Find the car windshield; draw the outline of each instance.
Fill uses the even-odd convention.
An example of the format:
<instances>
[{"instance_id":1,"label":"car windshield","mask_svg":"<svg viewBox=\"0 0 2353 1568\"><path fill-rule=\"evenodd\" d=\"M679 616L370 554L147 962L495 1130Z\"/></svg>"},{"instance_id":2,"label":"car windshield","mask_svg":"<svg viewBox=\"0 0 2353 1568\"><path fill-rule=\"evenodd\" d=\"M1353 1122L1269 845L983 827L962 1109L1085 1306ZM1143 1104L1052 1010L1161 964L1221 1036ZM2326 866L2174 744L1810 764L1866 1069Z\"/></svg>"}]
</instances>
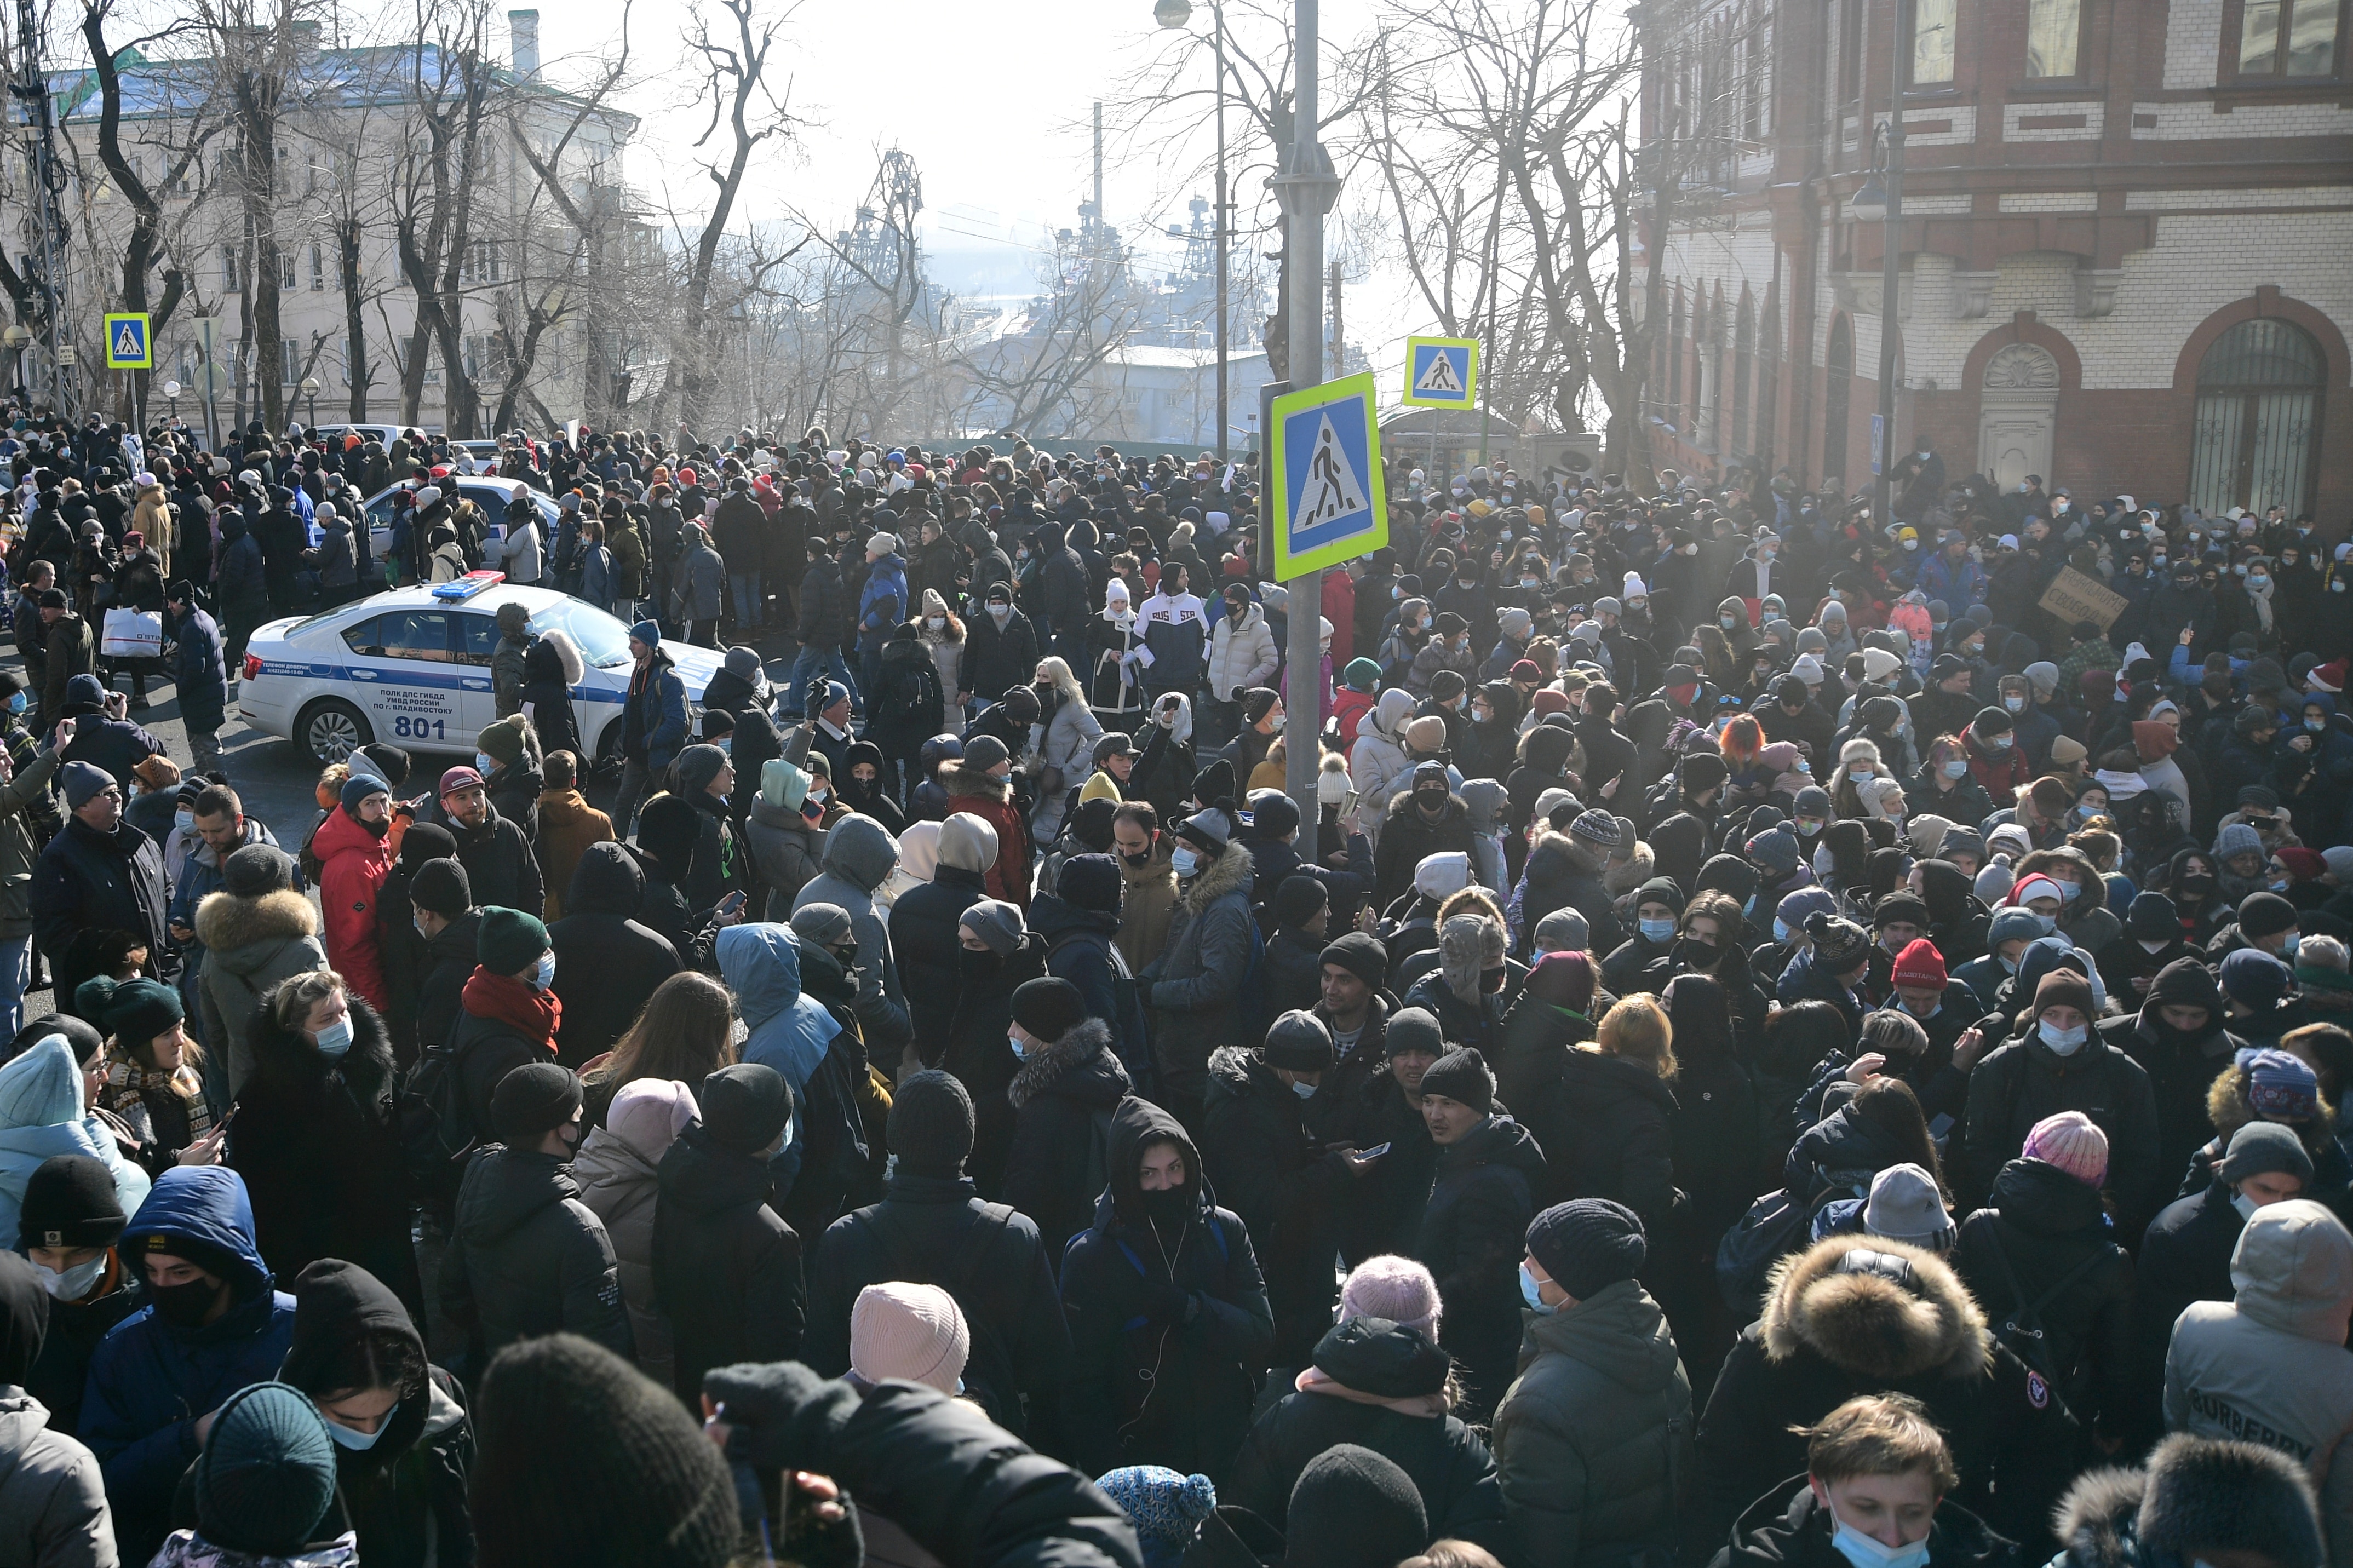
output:
<instances>
[{"instance_id":1,"label":"car windshield","mask_svg":"<svg viewBox=\"0 0 2353 1568\"><path fill-rule=\"evenodd\" d=\"M612 616L579 601L567 598L549 605L527 623L533 634L543 634L551 629L562 629L577 645L586 664L596 668L614 668L630 662L628 626Z\"/></svg>"}]
</instances>

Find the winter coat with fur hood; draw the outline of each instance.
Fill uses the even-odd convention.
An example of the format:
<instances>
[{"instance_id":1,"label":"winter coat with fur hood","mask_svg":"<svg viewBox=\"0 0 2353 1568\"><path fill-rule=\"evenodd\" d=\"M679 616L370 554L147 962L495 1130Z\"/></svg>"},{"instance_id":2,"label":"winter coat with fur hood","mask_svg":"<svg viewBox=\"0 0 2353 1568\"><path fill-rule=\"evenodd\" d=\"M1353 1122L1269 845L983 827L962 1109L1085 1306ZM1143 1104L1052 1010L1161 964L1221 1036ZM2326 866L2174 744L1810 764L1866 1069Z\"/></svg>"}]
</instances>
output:
<instances>
[{"instance_id":1,"label":"winter coat with fur hood","mask_svg":"<svg viewBox=\"0 0 2353 1568\"><path fill-rule=\"evenodd\" d=\"M2221 1442L2178 1433L2157 1445L2141 1469L2103 1468L2080 1477L2059 1504L2055 1525L2063 1549L2050 1568L2139 1568L2172 1548L2224 1542L2274 1563L2318 1563L2327 1556L2310 1482L2295 1458L2277 1449L2252 1442Z\"/></svg>"},{"instance_id":2,"label":"winter coat with fur hood","mask_svg":"<svg viewBox=\"0 0 2353 1568\"><path fill-rule=\"evenodd\" d=\"M1896 1391L1918 1398L1948 1440L1961 1479L1952 1496L2004 1533L2045 1554L2050 1504L2073 1467L2076 1426L2055 1394L1991 1335L1984 1315L1949 1266L1932 1254L1899 1242L1856 1235L1829 1237L1775 1266L1760 1320L1743 1331L1723 1365L1696 1432L1698 1468L1686 1542L1701 1556L1723 1540L1748 1504L1806 1466L1806 1439L1790 1429L1813 1423L1857 1394Z\"/></svg>"},{"instance_id":3,"label":"winter coat with fur hood","mask_svg":"<svg viewBox=\"0 0 2353 1568\"><path fill-rule=\"evenodd\" d=\"M298 891L284 889L248 899L221 891L207 896L197 908L195 927L206 952L199 976L205 1037L227 1066L232 1097L240 1093L255 1065L249 1036L260 999L288 977L328 967L325 951L319 940L317 916L309 900Z\"/></svg>"},{"instance_id":4,"label":"winter coat with fur hood","mask_svg":"<svg viewBox=\"0 0 2353 1568\"><path fill-rule=\"evenodd\" d=\"M948 795L949 813L968 813L988 823L997 835L997 858L987 870L987 896L1015 903L1026 910L1030 895L1029 874L1032 842L1025 815L1014 801L1011 782L955 760L942 765L939 777Z\"/></svg>"},{"instance_id":5,"label":"winter coat with fur hood","mask_svg":"<svg viewBox=\"0 0 2353 1568\"><path fill-rule=\"evenodd\" d=\"M1796 1475L1771 1489L1743 1513L1727 1542L1716 1547L1711 1568L1852 1568L1849 1558L1832 1543L1837 1521L1820 1503L1805 1475ZM2039 1554L2031 1557L1948 1497L1936 1507L1926 1540L1928 1560L1939 1568L2028 1568L2042 1560Z\"/></svg>"},{"instance_id":6,"label":"winter coat with fur hood","mask_svg":"<svg viewBox=\"0 0 2353 1568\"><path fill-rule=\"evenodd\" d=\"M1254 877L1254 861L1240 843L1230 843L1216 859L1205 862L1183 888L1165 952L1138 978L1152 1026L1156 1067L1163 1083L1172 1093L1198 1102L1207 1090L1208 1058L1216 1048L1234 1042L1237 1005L1250 958L1255 920L1249 900Z\"/></svg>"},{"instance_id":7,"label":"winter coat with fur hood","mask_svg":"<svg viewBox=\"0 0 2353 1568\"><path fill-rule=\"evenodd\" d=\"M2165 1370L2164 1413L2168 1427L2202 1437L2247 1440L2285 1452L2301 1461L2319 1500L2332 1563L2353 1562L2353 1358L2345 1350L2349 1306L2353 1308L2353 1236L2319 1203L2299 1199L2263 1206L2247 1222L2232 1258L2232 1302L2193 1302L2176 1322Z\"/></svg>"},{"instance_id":8,"label":"winter coat with fur hood","mask_svg":"<svg viewBox=\"0 0 2353 1568\"><path fill-rule=\"evenodd\" d=\"M1385 908L1412 889L1416 867L1429 855L1448 852L1473 853L1473 835L1468 805L1461 795L1450 792L1445 809L1434 822L1419 810L1411 788L1405 786L1390 796L1375 856L1376 882L1373 895L1377 905Z\"/></svg>"},{"instance_id":9,"label":"winter coat with fur hood","mask_svg":"<svg viewBox=\"0 0 2353 1568\"><path fill-rule=\"evenodd\" d=\"M1132 1089L1129 1078L1113 1048L1107 1024L1087 1018L1056 1040L1029 1053L1002 1094L1012 1109L1013 1121L1003 1181L1003 1200L1035 1221L1049 1260L1058 1270L1070 1237L1087 1227L1100 1187L1094 1178L1103 1174L1113 1113Z\"/></svg>"}]
</instances>

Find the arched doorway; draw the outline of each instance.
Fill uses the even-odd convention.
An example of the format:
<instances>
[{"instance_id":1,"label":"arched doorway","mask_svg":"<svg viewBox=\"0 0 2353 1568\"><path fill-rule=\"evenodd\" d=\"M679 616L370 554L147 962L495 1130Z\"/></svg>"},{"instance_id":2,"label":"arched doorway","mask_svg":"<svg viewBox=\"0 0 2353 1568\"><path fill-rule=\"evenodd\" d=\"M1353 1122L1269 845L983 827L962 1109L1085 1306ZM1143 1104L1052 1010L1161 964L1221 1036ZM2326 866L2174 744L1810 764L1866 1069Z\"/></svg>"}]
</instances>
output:
<instances>
[{"instance_id":1,"label":"arched doorway","mask_svg":"<svg viewBox=\"0 0 2353 1568\"><path fill-rule=\"evenodd\" d=\"M2199 365L2189 500L2207 514L2223 513L2236 504L2259 513L2276 504L2294 516L2309 509L2315 476L2326 362L2320 347L2306 331L2279 317L2259 317L2232 325L2210 345Z\"/></svg>"},{"instance_id":2,"label":"arched doorway","mask_svg":"<svg viewBox=\"0 0 2353 1568\"><path fill-rule=\"evenodd\" d=\"M1845 481L1853 362L1853 348L1850 318L1842 313L1834 319L1830 333L1826 359L1826 392L1824 412L1823 478Z\"/></svg>"},{"instance_id":3,"label":"arched doorway","mask_svg":"<svg viewBox=\"0 0 2353 1568\"><path fill-rule=\"evenodd\" d=\"M2061 374L2057 360L2048 350L2030 342L2012 342L1999 349L1986 364L1980 384L1980 441L1978 471L1991 474L2005 490L2018 484L2029 475L2050 475Z\"/></svg>"}]
</instances>

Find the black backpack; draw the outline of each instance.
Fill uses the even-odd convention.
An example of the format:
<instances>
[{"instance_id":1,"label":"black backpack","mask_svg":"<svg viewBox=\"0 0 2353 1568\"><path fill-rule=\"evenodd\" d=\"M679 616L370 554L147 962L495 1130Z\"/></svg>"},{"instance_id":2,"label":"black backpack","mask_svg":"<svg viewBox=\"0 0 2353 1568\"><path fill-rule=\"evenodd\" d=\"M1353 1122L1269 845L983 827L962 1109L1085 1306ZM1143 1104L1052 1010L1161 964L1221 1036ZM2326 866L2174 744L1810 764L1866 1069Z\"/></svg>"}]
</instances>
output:
<instances>
[{"instance_id":1,"label":"black backpack","mask_svg":"<svg viewBox=\"0 0 2353 1568\"><path fill-rule=\"evenodd\" d=\"M2001 1220L1996 1215L1986 1237L2000 1264L2011 1306L1992 1323L1993 1335L2033 1372L2072 1403L2081 1391L2069 1386L2072 1369L2057 1366L2051 1353L2041 1313L2116 1250L2114 1242L2104 1243L2031 1301L2000 1237Z\"/></svg>"},{"instance_id":2,"label":"black backpack","mask_svg":"<svg viewBox=\"0 0 2353 1568\"><path fill-rule=\"evenodd\" d=\"M396 1100L396 1126L404 1169L410 1193L431 1213L446 1221L452 1213L467 1164L480 1141L470 1129L460 1100L459 1052L451 1041L424 1050L404 1078Z\"/></svg>"},{"instance_id":3,"label":"black backpack","mask_svg":"<svg viewBox=\"0 0 2353 1568\"><path fill-rule=\"evenodd\" d=\"M1010 1205L983 1203L975 1224L969 1226L954 1257L938 1268L929 1267L923 1248L892 1214L886 1203L865 1211L865 1218L883 1248L894 1279L939 1286L955 1299L967 1322L970 1347L963 1375L965 1391L997 1424L1018 1437L1025 1435L1026 1422L1010 1352L980 1310L974 1290L982 1266L1017 1213Z\"/></svg>"},{"instance_id":4,"label":"black backpack","mask_svg":"<svg viewBox=\"0 0 2353 1568\"><path fill-rule=\"evenodd\" d=\"M1813 1217L1826 1203L1846 1194L1834 1186L1811 1202L1794 1195L1786 1187L1758 1197L1741 1218L1719 1241L1714 1265L1719 1294L1741 1325L1755 1321L1761 1310L1774 1266L1785 1256L1802 1250L1809 1243Z\"/></svg>"}]
</instances>

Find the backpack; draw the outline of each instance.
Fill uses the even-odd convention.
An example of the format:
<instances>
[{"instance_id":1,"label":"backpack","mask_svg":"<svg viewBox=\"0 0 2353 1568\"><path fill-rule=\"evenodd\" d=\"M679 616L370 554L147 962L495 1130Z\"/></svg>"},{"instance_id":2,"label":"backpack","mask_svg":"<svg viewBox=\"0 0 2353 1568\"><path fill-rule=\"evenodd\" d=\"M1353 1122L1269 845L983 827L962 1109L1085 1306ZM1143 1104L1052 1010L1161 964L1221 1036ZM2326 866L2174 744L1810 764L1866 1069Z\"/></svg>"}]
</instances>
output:
<instances>
[{"instance_id":1,"label":"backpack","mask_svg":"<svg viewBox=\"0 0 2353 1568\"><path fill-rule=\"evenodd\" d=\"M965 1318L969 1335L969 1351L963 1374L966 1391L998 1425L1018 1437L1025 1434L1026 1422L1011 1356L991 1322L978 1310L974 1290L982 1266L1017 1213L1009 1205L982 1203L977 1221L969 1226L954 1257L936 1268L928 1262L924 1251L881 1204L864 1213L884 1251L894 1279L938 1286L956 1300Z\"/></svg>"},{"instance_id":2,"label":"backpack","mask_svg":"<svg viewBox=\"0 0 2353 1568\"><path fill-rule=\"evenodd\" d=\"M1048 942L1049 966L1056 955L1073 945L1085 944L1103 955L1111 970L1113 1017L1103 1021L1113 1028L1114 1055L1118 1055L1130 1020L1144 1018L1136 983L1124 957L1113 942L1103 932L1073 928L1059 933ZM1120 1058L1134 1079L1141 1064L1130 1064L1123 1054ZM1089 1193L1101 1191L1100 1182L1087 1187ZM1146 1087L1140 1080L1134 1086L1139 1093ZM1133 1042L1139 1047L1146 1046L1145 1040Z\"/></svg>"},{"instance_id":3,"label":"backpack","mask_svg":"<svg viewBox=\"0 0 2353 1568\"><path fill-rule=\"evenodd\" d=\"M1739 1221L1719 1241L1714 1265L1719 1296L1742 1324L1753 1322L1759 1315L1774 1266L1784 1257L1803 1249L1809 1244L1814 1214L1824 1203L1845 1194L1835 1186L1812 1202L1797 1196L1784 1187L1757 1198Z\"/></svg>"},{"instance_id":4,"label":"backpack","mask_svg":"<svg viewBox=\"0 0 2353 1568\"><path fill-rule=\"evenodd\" d=\"M2058 1367L2052 1358L2041 1317L2042 1311L2100 1264L2107 1261L2116 1245L2109 1242L2095 1249L2030 1302L2000 1237L2001 1221L1997 1214L1988 1230L1988 1239L2000 1264L2010 1299L2010 1309L1991 1324L1995 1337L2051 1386L2065 1394L2073 1391L2066 1387L2065 1374L2073 1369Z\"/></svg>"},{"instance_id":5,"label":"backpack","mask_svg":"<svg viewBox=\"0 0 2353 1568\"><path fill-rule=\"evenodd\" d=\"M1254 917L1248 921L1251 948L1235 1000L1235 1039L1245 1041L1262 1041L1270 1026L1264 974L1265 937Z\"/></svg>"},{"instance_id":6,"label":"backpack","mask_svg":"<svg viewBox=\"0 0 2353 1568\"><path fill-rule=\"evenodd\" d=\"M481 1141L469 1131L460 1100L459 1052L448 1041L424 1050L403 1079L396 1102L396 1128L409 1189L429 1211L445 1220L453 1213L456 1198L470 1155Z\"/></svg>"}]
</instances>

